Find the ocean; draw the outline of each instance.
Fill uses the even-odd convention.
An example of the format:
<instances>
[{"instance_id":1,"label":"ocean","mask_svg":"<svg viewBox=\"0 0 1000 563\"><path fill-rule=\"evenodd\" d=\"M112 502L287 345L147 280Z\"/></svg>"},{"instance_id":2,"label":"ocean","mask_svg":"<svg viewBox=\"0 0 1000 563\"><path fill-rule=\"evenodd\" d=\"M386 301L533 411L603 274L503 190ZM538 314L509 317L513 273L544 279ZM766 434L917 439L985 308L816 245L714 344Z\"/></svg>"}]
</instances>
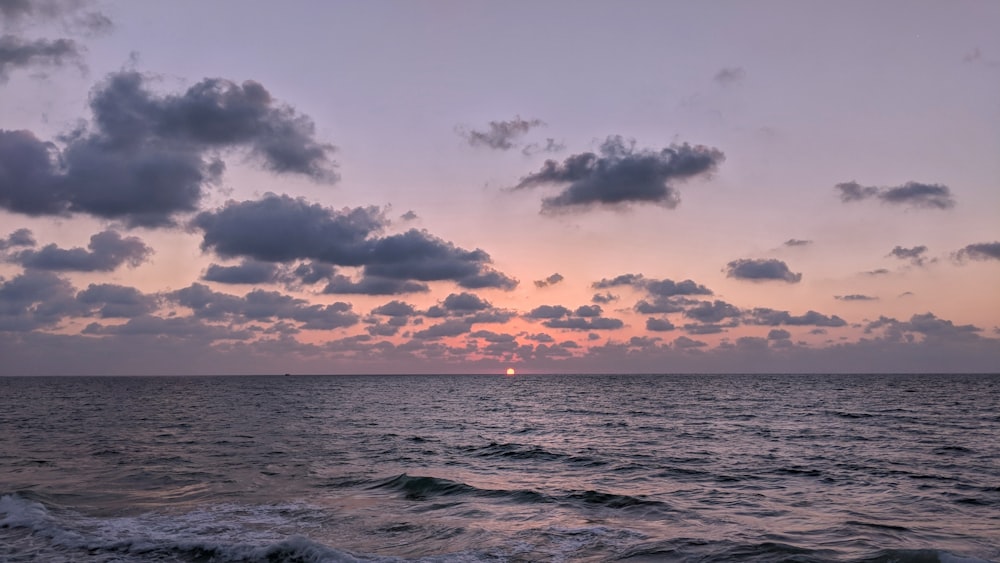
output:
<instances>
[{"instance_id":1,"label":"ocean","mask_svg":"<svg viewBox=\"0 0 1000 563\"><path fill-rule=\"evenodd\" d=\"M376 561L469 562L575 561L936 562L1000 561L1000 375L657 375L118 377L0 377L0 562L307 562Z\"/></svg>"}]
</instances>

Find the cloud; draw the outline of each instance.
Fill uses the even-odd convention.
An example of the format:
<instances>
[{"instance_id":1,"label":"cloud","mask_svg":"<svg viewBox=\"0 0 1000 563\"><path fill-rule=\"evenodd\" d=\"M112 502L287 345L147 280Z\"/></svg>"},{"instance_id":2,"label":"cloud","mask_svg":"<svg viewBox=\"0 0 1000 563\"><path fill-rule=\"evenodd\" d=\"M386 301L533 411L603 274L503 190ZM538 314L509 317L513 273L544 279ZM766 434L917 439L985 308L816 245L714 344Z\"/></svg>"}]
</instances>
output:
<instances>
[{"instance_id":1,"label":"cloud","mask_svg":"<svg viewBox=\"0 0 1000 563\"><path fill-rule=\"evenodd\" d=\"M646 322L646 329L650 331L659 332L674 330L676 328L667 318L657 318L649 317Z\"/></svg>"},{"instance_id":2,"label":"cloud","mask_svg":"<svg viewBox=\"0 0 1000 563\"><path fill-rule=\"evenodd\" d=\"M566 318L558 318L548 320L542 323L545 327L575 330L613 330L621 328L625 325L621 320L617 319L601 317L570 317Z\"/></svg>"},{"instance_id":3,"label":"cloud","mask_svg":"<svg viewBox=\"0 0 1000 563\"><path fill-rule=\"evenodd\" d=\"M112 271L123 265L136 267L148 260L153 250L137 237L123 237L115 231L104 231L91 236L88 250L82 248L62 249L53 244L47 245L38 250L29 249L15 253L7 260L20 264L26 268L57 271L105 272Z\"/></svg>"},{"instance_id":4,"label":"cloud","mask_svg":"<svg viewBox=\"0 0 1000 563\"><path fill-rule=\"evenodd\" d=\"M417 214L411 210L399 216L400 220L405 221L413 221L419 218Z\"/></svg>"},{"instance_id":5,"label":"cloud","mask_svg":"<svg viewBox=\"0 0 1000 563\"><path fill-rule=\"evenodd\" d=\"M255 284L272 283L278 280L279 269L275 264L253 260L244 260L237 266L223 266L216 264L210 264L202 278L207 281L230 284Z\"/></svg>"},{"instance_id":6,"label":"cloud","mask_svg":"<svg viewBox=\"0 0 1000 563\"><path fill-rule=\"evenodd\" d=\"M486 310L493 307L490 303L473 294L464 292L459 294L449 294L442 303L443 308L448 311L454 313L471 313Z\"/></svg>"},{"instance_id":7,"label":"cloud","mask_svg":"<svg viewBox=\"0 0 1000 563\"><path fill-rule=\"evenodd\" d=\"M989 260L1000 260L1000 242L988 242L984 243L977 243L968 245L956 253L957 259L968 259L984 261Z\"/></svg>"},{"instance_id":8,"label":"cloud","mask_svg":"<svg viewBox=\"0 0 1000 563\"><path fill-rule=\"evenodd\" d=\"M878 300L878 297L871 296L860 294L850 294L846 295L838 295L833 297L836 299L842 301L874 301Z\"/></svg>"},{"instance_id":9,"label":"cloud","mask_svg":"<svg viewBox=\"0 0 1000 563\"><path fill-rule=\"evenodd\" d=\"M622 286L629 286L647 291L653 297L665 297L693 295L710 295L714 293L704 285L698 284L689 279L678 282L668 279L645 278L642 274L623 274L611 279L606 278L592 284L593 289L605 289Z\"/></svg>"},{"instance_id":10,"label":"cloud","mask_svg":"<svg viewBox=\"0 0 1000 563\"><path fill-rule=\"evenodd\" d=\"M672 343L674 348L681 349L687 349L702 348L707 346L707 343L689 338L685 336L678 336Z\"/></svg>"},{"instance_id":11,"label":"cloud","mask_svg":"<svg viewBox=\"0 0 1000 563\"><path fill-rule=\"evenodd\" d=\"M920 335L929 341L964 341L977 340L981 338L977 333L982 332L982 329L973 325L955 325L952 321L938 318L933 313L913 314L909 321L901 321L883 316L865 326L865 333L872 333L880 330L886 340L894 342L914 342L914 335Z\"/></svg>"},{"instance_id":12,"label":"cloud","mask_svg":"<svg viewBox=\"0 0 1000 563\"><path fill-rule=\"evenodd\" d=\"M549 305L541 305L531 310L526 316L528 319L558 319L570 315L571 311L565 307L558 305L553 306Z\"/></svg>"},{"instance_id":13,"label":"cloud","mask_svg":"<svg viewBox=\"0 0 1000 563\"><path fill-rule=\"evenodd\" d=\"M371 314L376 315L380 315L392 317L410 317L416 314L415 308L410 304L397 300L393 300L372 310Z\"/></svg>"},{"instance_id":14,"label":"cloud","mask_svg":"<svg viewBox=\"0 0 1000 563\"><path fill-rule=\"evenodd\" d=\"M782 329L773 329L768 332L767 339L770 340L786 340L791 338L791 334L787 331Z\"/></svg>"},{"instance_id":15,"label":"cloud","mask_svg":"<svg viewBox=\"0 0 1000 563\"><path fill-rule=\"evenodd\" d=\"M213 291L203 284L195 283L188 287L164 294L164 298L179 305L191 309L196 317L208 319L218 319L238 323L254 321L287 320L299 322L302 329L327 330L352 326L360 322L359 316L351 311L352 307L349 303L337 302L327 305L314 305L305 300L276 292L256 289L241 297Z\"/></svg>"},{"instance_id":16,"label":"cloud","mask_svg":"<svg viewBox=\"0 0 1000 563\"><path fill-rule=\"evenodd\" d=\"M862 273L871 277L877 276L886 275L890 273L889 269L882 268L877 269L864 272Z\"/></svg>"},{"instance_id":17,"label":"cloud","mask_svg":"<svg viewBox=\"0 0 1000 563\"><path fill-rule=\"evenodd\" d=\"M591 301L598 304L608 304L618 300L619 296L614 295L609 292L602 293L596 293L592 296Z\"/></svg>"},{"instance_id":18,"label":"cloud","mask_svg":"<svg viewBox=\"0 0 1000 563\"><path fill-rule=\"evenodd\" d=\"M0 0L0 22L6 27L16 27L22 24L33 23L41 23L49 21L59 21L73 32L80 31L93 34L109 31L113 26L111 20L101 12L86 10L93 2L86 0Z\"/></svg>"},{"instance_id":19,"label":"cloud","mask_svg":"<svg viewBox=\"0 0 1000 563\"><path fill-rule=\"evenodd\" d=\"M644 300L638 301L634 307L635 311L641 314L663 314L684 311L686 303L671 298L657 297L651 302Z\"/></svg>"},{"instance_id":20,"label":"cloud","mask_svg":"<svg viewBox=\"0 0 1000 563\"><path fill-rule=\"evenodd\" d=\"M254 201L229 202L219 209L198 214L191 224L203 231L202 248L227 258L244 257L262 261L279 262L307 259L338 266L363 267L363 278L358 283L342 275L332 279L325 293L397 294L412 291L426 291L426 284L402 283L409 281L421 282L450 280L467 289L494 288L509 290L517 286L517 281L491 268L489 255L481 250L465 250L421 230L412 229L400 234L378 237L388 223L382 211L374 207L335 210L284 195L266 194L262 199Z\"/></svg>"},{"instance_id":21,"label":"cloud","mask_svg":"<svg viewBox=\"0 0 1000 563\"><path fill-rule=\"evenodd\" d=\"M786 263L776 259L739 259L727 263L727 277L753 281L780 280L790 283L797 283L802 279L802 273L792 273Z\"/></svg>"},{"instance_id":22,"label":"cloud","mask_svg":"<svg viewBox=\"0 0 1000 563\"><path fill-rule=\"evenodd\" d=\"M518 145L515 141L527 134L530 130L544 125L543 121L536 119L526 120L517 115L514 119L506 121L491 121L485 131L470 130L466 131L457 128L458 133L473 147L484 146L498 150L509 150Z\"/></svg>"},{"instance_id":23,"label":"cloud","mask_svg":"<svg viewBox=\"0 0 1000 563\"><path fill-rule=\"evenodd\" d=\"M904 185L893 187L882 187L862 186L855 181L836 184L835 189L839 191L841 201L846 203L874 198L879 200L883 203L897 205L906 205L911 207L941 209L949 209L956 205L950 190L947 186L939 184L928 184L909 181Z\"/></svg>"},{"instance_id":24,"label":"cloud","mask_svg":"<svg viewBox=\"0 0 1000 563\"><path fill-rule=\"evenodd\" d=\"M747 324L774 326L782 325L795 326L841 327L847 324L843 319L835 315L829 316L810 310L805 314L797 316L792 315L788 312L766 308L756 308L747 312Z\"/></svg>"},{"instance_id":25,"label":"cloud","mask_svg":"<svg viewBox=\"0 0 1000 563\"><path fill-rule=\"evenodd\" d=\"M12 232L6 239L0 239L0 251L4 251L8 249L19 247L32 247L36 245L36 242L31 231L25 227Z\"/></svg>"},{"instance_id":26,"label":"cloud","mask_svg":"<svg viewBox=\"0 0 1000 563\"><path fill-rule=\"evenodd\" d=\"M726 67L717 72L713 79L720 84L724 86L732 85L743 81L746 76L746 71L741 67Z\"/></svg>"},{"instance_id":27,"label":"cloud","mask_svg":"<svg viewBox=\"0 0 1000 563\"><path fill-rule=\"evenodd\" d=\"M534 281L535 287L542 288L559 283L564 280L563 276L557 273L555 273L542 280L538 280Z\"/></svg>"},{"instance_id":28,"label":"cloud","mask_svg":"<svg viewBox=\"0 0 1000 563\"><path fill-rule=\"evenodd\" d=\"M431 326L424 330L418 331L413 334L413 338L419 340L431 340L462 335L470 332L473 325L474 324L465 319L447 319L441 323Z\"/></svg>"},{"instance_id":29,"label":"cloud","mask_svg":"<svg viewBox=\"0 0 1000 563\"><path fill-rule=\"evenodd\" d=\"M539 171L524 177L513 189L517 190L544 185L566 185L559 195L543 199L542 213L584 208L600 205L617 206L634 203L651 203L670 208L676 207L680 200L679 194L673 186L673 182L712 173L724 159L723 153L716 149L702 146L672 145L659 151L635 149L634 142L628 144L619 136L611 136L601 146L598 154L588 152L570 156L561 163L548 159Z\"/></svg>"},{"instance_id":30,"label":"cloud","mask_svg":"<svg viewBox=\"0 0 1000 563\"><path fill-rule=\"evenodd\" d=\"M225 166L217 156L220 150L243 148L266 168L277 173L298 173L326 183L335 180L332 146L315 140L313 122L290 107L276 103L262 85L249 80L240 85L219 78L205 79L181 95L157 96L146 90L146 78L137 72L123 72L110 75L92 94L90 106L94 117L92 128L85 127L63 137L64 148L37 139L30 131L0 131L0 208L29 215L64 215L83 213L101 218L122 220L129 226L157 227L174 225L176 215L195 211L209 186L219 181Z\"/></svg>"},{"instance_id":31,"label":"cloud","mask_svg":"<svg viewBox=\"0 0 1000 563\"><path fill-rule=\"evenodd\" d=\"M26 332L55 325L68 315L81 314L86 312L76 299L75 291L69 282L50 272L35 270L29 270L9 280L0 279L0 331Z\"/></svg>"},{"instance_id":32,"label":"cloud","mask_svg":"<svg viewBox=\"0 0 1000 563\"><path fill-rule=\"evenodd\" d=\"M906 248L899 246L894 247L892 251L887 255L903 260L909 260L914 266L924 266L926 258L924 256L927 250L926 246L921 245L911 248Z\"/></svg>"},{"instance_id":33,"label":"cloud","mask_svg":"<svg viewBox=\"0 0 1000 563\"><path fill-rule=\"evenodd\" d=\"M684 316L698 321L704 323L717 323L728 318L737 318L741 316L741 311L736 307L723 301L716 300L712 302L704 301L693 307L689 308L684 311Z\"/></svg>"},{"instance_id":34,"label":"cloud","mask_svg":"<svg viewBox=\"0 0 1000 563\"><path fill-rule=\"evenodd\" d=\"M342 275L337 275L332 277L323 290L323 294L349 294L372 295L398 295L429 292L430 288L426 284L407 280L401 280L372 276L365 276L357 281Z\"/></svg>"},{"instance_id":35,"label":"cloud","mask_svg":"<svg viewBox=\"0 0 1000 563\"><path fill-rule=\"evenodd\" d=\"M791 238L783 243L784 246L793 247L807 246L813 244L813 241L809 240L804 240Z\"/></svg>"},{"instance_id":36,"label":"cloud","mask_svg":"<svg viewBox=\"0 0 1000 563\"><path fill-rule=\"evenodd\" d=\"M151 314L157 309L159 301L157 296L143 294L137 288L104 283L102 284L90 284L87 289L80 291L75 298L82 304L96 311L101 318L132 318Z\"/></svg>"},{"instance_id":37,"label":"cloud","mask_svg":"<svg viewBox=\"0 0 1000 563\"><path fill-rule=\"evenodd\" d=\"M0 84L8 79L11 71L15 69L42 66L49 66L58 67L70 63L82 68L83 64L81 49L74 40L66 39L49 40L43 39L27 40L11 35L2 35L0 39Z\"/></svg>"}]
</instances>

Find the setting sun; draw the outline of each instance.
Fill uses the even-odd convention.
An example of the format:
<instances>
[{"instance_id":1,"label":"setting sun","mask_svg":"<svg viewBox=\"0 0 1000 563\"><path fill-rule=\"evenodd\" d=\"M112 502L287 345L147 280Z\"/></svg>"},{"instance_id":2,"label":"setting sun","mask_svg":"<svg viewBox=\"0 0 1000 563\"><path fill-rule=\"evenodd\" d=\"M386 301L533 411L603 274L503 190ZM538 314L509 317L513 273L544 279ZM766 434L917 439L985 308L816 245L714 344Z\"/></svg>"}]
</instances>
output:
<instances>
[{"instance_id":1,"label":"setting sun","mask_svg":"<svg viewBox=\"0 0 1000 563\"><path fill-rule=\"evenodd\" d=\"M514 368L507 368L506 373L507 376L512 376L516 374Z\"/></svg>"}]
</instances>

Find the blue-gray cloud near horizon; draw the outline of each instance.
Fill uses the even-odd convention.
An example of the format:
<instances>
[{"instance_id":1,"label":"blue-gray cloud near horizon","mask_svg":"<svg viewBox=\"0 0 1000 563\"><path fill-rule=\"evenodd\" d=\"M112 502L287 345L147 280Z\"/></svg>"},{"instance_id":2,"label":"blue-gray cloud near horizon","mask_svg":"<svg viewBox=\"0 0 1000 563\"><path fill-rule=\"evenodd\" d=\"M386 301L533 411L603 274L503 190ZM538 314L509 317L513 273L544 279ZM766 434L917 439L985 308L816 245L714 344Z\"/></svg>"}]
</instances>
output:
<instances>
[{"instance_id":1,"label":"blue-gray cloud near horizon","mask_svg":"<svg viewBox=\"0 0 1000 563\"><path fill-rule=\"evenodd\" d=\"M949 187L941 184L930 184L915 182L908 182L900 186L888 187L863 186L856 182L852 181L838 184L835 187L842 202L847 203L876 198L883 203L895 205L904 205L912 207L946 210L954 207L956 203Z\"/></svg>"},{"instance_id":2,"label":"blue-gray cloud near horizon","mask_svg":"<svg viewBox=\"0 0 1000 563\"><path fill-rule=\"evenodd\" d=\"M926 261L925 255L928 249L923 245L919 245L919 246L908 248L896 246L890 251L889 256L908 261L915 266L923 266Z\"/></svg>"},{"instance_id":3,"label":"blue-gray cloud near horizon","mask_svg":"<svg viewBox=\"0 0 1000 563\"><path fill-rule=\"evenodd\" d=\"M239 202L230 201L221 208L199 213L191 223L203 232L202 248L228 258L240 257L272 262L289 262L295 260L313 260L337 266L362 267L363 279L357 282L343 276L333 278L325 293L342 293L394 294L426 290L426 285L407 283L452 280L462 287L472 289L486 288L513 289L517 281L491 268L489 254L479 249L468 251L421 230L412 229L400 234L379 236L388 224L383 212L375 207L335 210L284 195L266 194L262 199ZM276 232L282 233L281 237L272 236Z\"/></svg>"},{"instance_id":4,"label":"blue-gray cloud near horizon","mask_svg":"<svg viewBox=\"0 0 1000 563\"><path fill-rule=\"evenodd\" d=\"M513 189L518 190L545 185L565 186L557 196L543 198L542 213L588 208L595 206L614 206L647 203L674 209L678 204L681 196L673 184L693 177L707 175L714 171L726 156L718 149L687 144L674 144L660 150L636 149L634 142L626 142L621 136L610 136L601 144L598 153L586 152L570 156L561 163L548 159L540 170L522 178Z\"/></svg>"},{"instance_id":5,"label":"blue-gray cloud near horizon","mask_svg":"<svg viewBox=\"0 0 1000 563\"><path fill-rule=\"evenodd\" d=\"M738 279L753 281L779 280L789 283L798 283L802 277L802 273L793 273L784 261L773 259L738 259L728 263L726 269L727 277Z\"/></svg>"}]
</instances>

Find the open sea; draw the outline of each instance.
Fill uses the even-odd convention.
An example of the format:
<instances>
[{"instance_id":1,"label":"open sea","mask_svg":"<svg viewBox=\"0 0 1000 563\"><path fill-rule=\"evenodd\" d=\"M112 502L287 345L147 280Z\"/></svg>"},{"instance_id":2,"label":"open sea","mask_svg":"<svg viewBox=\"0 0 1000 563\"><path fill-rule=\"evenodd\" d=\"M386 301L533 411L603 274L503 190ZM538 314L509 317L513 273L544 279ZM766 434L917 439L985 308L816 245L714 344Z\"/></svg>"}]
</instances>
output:
<instances>
[{"instance_id":1,"label":"open sea","mask_svg":"<svg viewBox=\"0 0 1000 563\"><path fill-rule=\"evenodd\" d=\"M0 377L0 562L272 562L411 561L436 562L568 561L943 562L1000 561L1000 375L446 376L147 377Z\"/></svg>"}]
</instances>

